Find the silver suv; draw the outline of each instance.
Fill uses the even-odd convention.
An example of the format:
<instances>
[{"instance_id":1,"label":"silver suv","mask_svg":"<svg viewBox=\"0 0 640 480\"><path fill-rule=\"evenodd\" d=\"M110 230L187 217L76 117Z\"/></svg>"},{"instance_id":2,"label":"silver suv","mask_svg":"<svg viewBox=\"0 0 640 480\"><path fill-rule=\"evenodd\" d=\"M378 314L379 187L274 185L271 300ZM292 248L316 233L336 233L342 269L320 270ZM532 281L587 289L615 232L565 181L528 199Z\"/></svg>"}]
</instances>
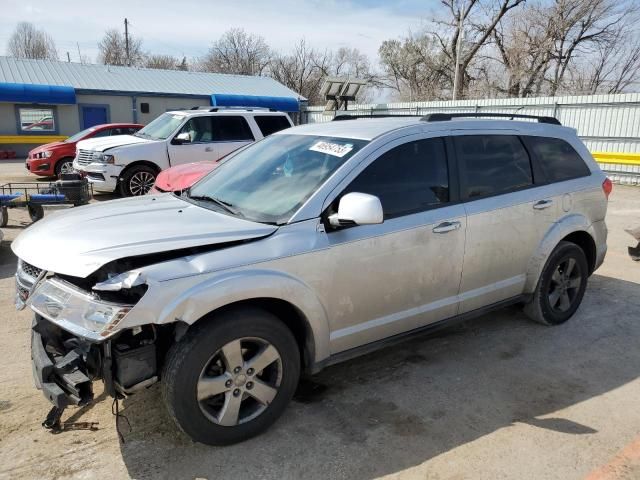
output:
<instances>
[{"instance_id":1,"label":"silver suv","mask_svg":"<svg viewBox=\"0 0 640 480\"><path fill-rule=\"evenodd\" d=\"M109 395L122 398L161 380L165 404L179 427L194 440L213 445L236 443L262 432L281 415L294 394L301 372L309 373L409 335L427 331L455 319L466 319L509 304L521 304L529 317L548 326L563 323L573 315L582 300L589 276L602 264L606 249L605 215L611 186L573 130L560 126L555 119L537 117L526 121L467 119L442 114L419 118L354 119L302 126L283 131L236 152L182 196L172 194L124 199L81 207L50 216L28 228L12 245L19 259L17 275L17 305L35 310L31 354L36 384L60 412L68 405L83 405L93 400L92 382L101 378Z\"/></svg>"}]
</instances>

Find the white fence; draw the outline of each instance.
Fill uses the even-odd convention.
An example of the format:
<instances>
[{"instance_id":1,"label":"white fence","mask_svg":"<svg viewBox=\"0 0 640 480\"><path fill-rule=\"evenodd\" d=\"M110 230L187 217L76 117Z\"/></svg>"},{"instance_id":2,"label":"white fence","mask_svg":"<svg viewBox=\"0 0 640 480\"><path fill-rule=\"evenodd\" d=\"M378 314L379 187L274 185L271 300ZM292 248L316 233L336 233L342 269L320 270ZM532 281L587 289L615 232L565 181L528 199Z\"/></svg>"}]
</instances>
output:
<instances>
[{"instance_id":1,"label":"white fence","mask_svg":"<svg viewBox=\"0 0 640 480\"><path fill-rule=\"evenodd\" d=\"M563 125L575 128L589 149L593 152L640 153L640 93L627 94L531 98L519 99L494 99L376 104L358 105L350 105L347 111L340 111L339 114L375 115L380 114L423 115L435 112L475 112L514 113L557 117ZM323 107L307 107L301 111L301 123L313 123L331 121L335 112L324 114Z\"/></svg>"}]
</instances>

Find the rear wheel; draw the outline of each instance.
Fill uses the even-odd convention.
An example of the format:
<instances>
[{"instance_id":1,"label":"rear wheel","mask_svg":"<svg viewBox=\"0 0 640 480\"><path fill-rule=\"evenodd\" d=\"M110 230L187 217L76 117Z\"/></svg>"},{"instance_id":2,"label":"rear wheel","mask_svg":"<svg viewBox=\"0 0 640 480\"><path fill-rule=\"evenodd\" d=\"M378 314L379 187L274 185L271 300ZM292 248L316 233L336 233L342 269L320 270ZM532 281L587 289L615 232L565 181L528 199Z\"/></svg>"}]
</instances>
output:
<instances>
[{"instance_id":1,"label":"rear wheel","mask_svg":"<svg viewBox=\"0 0 640 480\"><path fill-rule=\"evenodd\" d=\"M147 165L136 165L126 170L120 181L120 192L122 196L138 196L145 195L153 186L156 180L157 172L155 169Z\"/></svg>"},{"instance_id":2,"label":"rear wheel","mask_svg":"<svg viewBox=\"0 0 640 480\"><path fill-rule=\"evenodd\" d=\"M244 308L226 312L189 330L183 339L172 347L168 354L163 377L163 396L169 412L179 427L195 441L213 445L226 445L246 440L264 431L277 420L284 411L295 391L300 373L300 356L297 344L291 332L279 319L265 311L251 308Z\"/></svg>"},{"instance_id":3,"label":"rear wheel","mask_svg":"<svg viewBox=\"0 0 640 480\"><path fill-rule=\"evenodd\" d=\"M533 320L548 325L556 325L566 322L577 310L583 298L587 283L588 275L588 264L583 250L574 243L561 241L548 259L540 278L532 299L524 308L525 313Z\"/></svg>"},{"instance_id":4,"label":"rear wheel","mask_svg":"<svg viewBox=\"0 0 640 480\"><path fill-rule=\"evenodd\" d=\"M74 173L73 162L73 158L63 158L56 163L54 171L55 175L59 177L63 174L70 174Z\"/></svg>"}]
</instances>

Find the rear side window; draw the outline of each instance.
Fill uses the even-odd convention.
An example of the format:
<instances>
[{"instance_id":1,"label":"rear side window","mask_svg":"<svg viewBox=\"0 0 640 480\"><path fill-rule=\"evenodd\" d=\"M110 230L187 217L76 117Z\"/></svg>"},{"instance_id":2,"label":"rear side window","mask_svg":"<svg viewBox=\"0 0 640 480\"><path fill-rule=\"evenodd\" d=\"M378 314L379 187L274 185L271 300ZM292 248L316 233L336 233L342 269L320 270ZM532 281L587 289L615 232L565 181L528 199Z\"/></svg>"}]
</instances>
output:
<instances>
[{"instance_id":1,"label":"rear side window","mask_svg":"<svg viewBox=\"0 0 640 480\"><path fill-rule=\"evenodd\" d=\"M245 118L241 116L216 116L211 117L212 121L214 136L214 141L252 141L255 139Z\"/></svg>"},{"instance_id":2,"label":"rear side window","mask_svg":"<svg viewBox=\"0 0 640 480\"><path fill-rule=\"evenodd\" d=\"M524 137L527 146L539 164L548 182L557 182L586 176L590 175L590 171L582 158L568 142L560 139L541 137Z\"/></svg>"},{"instance_id":3,"label":"rear side window","mask_svg":"<svg viewBox=\"0 0 640 480\"><path fill-rule=\"evenodd\" d=\"M280 115L264 115L260 116L255 116L254 118L261 132L265 137L281 130L291 127L290 123L284 116Z\"/></svg>"},{"instance_id":4,"label":"rear side window","mask_svg":"<svg viewBox=\"0 0 640 480\"><path fill-rule=\"evenodd\" d=\"M470 199L498 194L525 188L533 184L533 179L530 161L528 154L518 137L505 135L475 135L471 136L458 136L454 137L460 169L460 182L462 199Z\"/></svg>"},{"instance_id":5,"label":"rear side window","mask_svg":"<svg viewBox=\"0 0 640 480\"><path fill-rule=\"evenodd\" d=\"M449 187L447 162L444 143L441 137L410 142L394 148L383 154L365 169L349 186L344 193L355 192L367 193L378 197L382 205L385 218L392 218L431 209L449 201Z\"/></svg>"}]
</instances>

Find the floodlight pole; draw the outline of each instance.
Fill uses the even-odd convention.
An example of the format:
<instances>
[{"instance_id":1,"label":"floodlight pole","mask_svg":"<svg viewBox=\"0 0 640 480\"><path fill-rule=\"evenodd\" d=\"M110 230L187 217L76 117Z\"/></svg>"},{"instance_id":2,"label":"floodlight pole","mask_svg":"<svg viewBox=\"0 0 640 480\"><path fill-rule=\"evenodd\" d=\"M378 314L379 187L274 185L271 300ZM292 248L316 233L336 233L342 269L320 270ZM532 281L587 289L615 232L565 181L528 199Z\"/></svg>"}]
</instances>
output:
<instances>
[{"instance_id":1,"label":"floodlight pole","mask_svg":"<svg viewBox=\"0 0 640 480\"><path fill-rule=\"evenodd\" d=\"M463 18L462 14L460 14L459 25L459 31L456 46L456 59L454 67L454 77L453 92L452 99L457 101L459 81L461 81L460 76L460 65L461 67L460 56L461 50L464 39Z\"/></svg>"},{"instance_id":2,"label":"floodlight pole","mask_svg":"<svg viewBox=\"0 0 640 480\"><path fill-rule=\"evenodd\" d=\"M130 56L129 43L128 26L128 22L127 18L124 19L125 37L125 43L126 61L126 65L130 67Z\"/></svg>"}]
</instances>

